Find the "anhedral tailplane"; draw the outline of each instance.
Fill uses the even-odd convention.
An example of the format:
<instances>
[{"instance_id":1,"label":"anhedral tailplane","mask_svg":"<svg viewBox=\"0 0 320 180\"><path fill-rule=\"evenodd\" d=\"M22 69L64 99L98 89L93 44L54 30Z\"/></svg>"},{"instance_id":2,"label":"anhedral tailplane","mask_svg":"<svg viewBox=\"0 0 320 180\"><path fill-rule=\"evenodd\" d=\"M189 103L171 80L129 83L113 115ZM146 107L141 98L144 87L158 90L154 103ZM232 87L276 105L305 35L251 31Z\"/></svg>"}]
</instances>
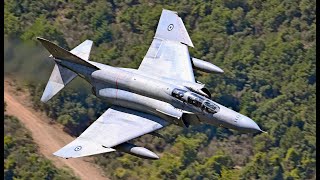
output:
<instances>
[{"instance_id":1,"label":"anhedral tailplane","mask_svg":"<svg viewBox=\"0 0 320 180\"><path fill-rule=\"evenodd\" d=\"M56 63L52 72L48 82L41 98L42 103L43 102L47 102L49 100L67 85L72 80L77 76L77 74L66 68Z\"/></svg>"}]
</instances>

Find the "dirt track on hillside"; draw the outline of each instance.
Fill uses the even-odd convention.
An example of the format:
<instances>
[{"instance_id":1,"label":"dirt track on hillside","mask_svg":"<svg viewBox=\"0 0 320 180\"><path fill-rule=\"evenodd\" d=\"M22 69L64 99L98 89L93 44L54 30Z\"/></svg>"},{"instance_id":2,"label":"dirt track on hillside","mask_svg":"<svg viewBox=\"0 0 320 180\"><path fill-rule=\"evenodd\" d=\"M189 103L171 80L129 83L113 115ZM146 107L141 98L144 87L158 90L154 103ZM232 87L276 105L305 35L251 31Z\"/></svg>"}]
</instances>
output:
<instances>
[{"instance_id":1,"label":"dirt track on hillside","mask_svg":"<svg viewBox=\"0 0 320 180\"><path fill-rule=\"evenodd\" d=\"M109 179L103 175L102 170L96 165L90 162L93 159L89 157L84 158L70 159L64 159L54 156L52 153L56 151L75 139L63 131L61 125L49 123L50 119L42 113L35 110L31 108L31 105L28 99L29 95L25 92L21 93L16 91L15 88L9 79L5 79L4 88L4 99L7 104L6 110L6 114L15 116L19 119L32 134L33 139L35 143L39 146L40 153L53 162L55 166L60 167L67 167L73 171L75 175L84 180L89 180Z\"/></svg>"}]
</instances>

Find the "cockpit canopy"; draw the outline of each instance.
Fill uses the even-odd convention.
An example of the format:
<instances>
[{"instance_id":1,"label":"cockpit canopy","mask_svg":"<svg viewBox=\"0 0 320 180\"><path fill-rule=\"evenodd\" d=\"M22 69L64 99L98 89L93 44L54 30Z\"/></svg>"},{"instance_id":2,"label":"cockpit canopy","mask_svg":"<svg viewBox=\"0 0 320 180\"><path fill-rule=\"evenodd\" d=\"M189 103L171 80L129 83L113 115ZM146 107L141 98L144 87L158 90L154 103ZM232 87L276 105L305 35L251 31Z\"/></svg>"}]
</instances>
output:
<instances>
[{"instance_id":1,"label":"cockpit canopy","mask_svg":"<svg viewBox=\"0 0 320 180\"><path fill-rule=\"evenodd\" d=\"M187 102L196 106L197 107L201 107L202 104L205 100L206 99L200 96L195 93L190 93L190 94L187 99Z\"/></svg>"},{"instance_id":2,"label":"cockpit canopy","mask_svg":"<svg viewBox=\"0 0 320 180\"><path fill-rule=\"evenodd\" d=\"M195 106L199 108L203 111L205 111L209 113L213 113L213 114L218 112L220 108L219 107L219 106L209 99L197 94L193 92L188 92L187 94L187 91L179 89L174 89L172 92L172 96L182 101L186 102Z\"/></svg>"},{"instance_id":3,"label":"cockpit canopy","mask_svg":"<svg viewBox=\"0 0 320 180\"><path fill-rule=\"evenodd\" d=\"M211 101L208 100L203 102L203 106L207 112L212 113L213 113L213 114L218 112L220 110L219 106L218 106L214 103Z\"/></svg>"},{"instance_id":4,"label":"cockpit canopy","mask_svg":"<svg viewBox=\"0 0 320 180\"><path fill-rule=\"evenodd\" d=\"M184 93L185 93L188 91L180 89L175 88L172 92L172 96L180 100L184 100L182 99L184 95Z\"/></svg>"}]
</instances>

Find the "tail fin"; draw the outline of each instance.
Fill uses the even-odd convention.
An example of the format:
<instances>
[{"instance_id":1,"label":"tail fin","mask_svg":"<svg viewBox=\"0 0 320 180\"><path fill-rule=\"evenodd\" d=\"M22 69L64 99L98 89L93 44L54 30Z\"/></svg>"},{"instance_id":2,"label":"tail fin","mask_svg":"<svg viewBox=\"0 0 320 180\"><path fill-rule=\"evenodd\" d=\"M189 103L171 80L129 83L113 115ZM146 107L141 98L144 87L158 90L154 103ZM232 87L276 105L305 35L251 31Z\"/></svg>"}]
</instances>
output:
<instances>
[{"instance_id":1,"label":"tail fin","mask_svg":"<svg viewBox=\"0 0 320 180\"><path fill-rule=\"evenodd\" d=\"M85 41L70 51L70 52L60 47L49 41L42 38L37 38L43 45L52 55L55 58L68 61L75 63L81 64L89 67L98 69L87 61L89 57L92 45L92 41L88 40ZM47 102L77 76L77 74L70 70L56 63L54 67L48 82L41 98L41 102Z\"/></svg>"},{"instance_id":2,"label":"tail fin","mask_svg":"<svg viewBox=\"0 0 320 180\"><path fill-rule=\"evenodd\" d=\"M43 38L37 37L37 38L47 50L51 53L54 58L67 61L74 63L80 64L94 69L100 69L98 68L90 63L90 62L85 60L80 57L79 57L71 52L70 52L55 44ZM78 52L82 52L83 46L80 46L82 44L79 44L80 48L76 47L74 53L78 53L78 56L80 53ZM88 57L88 55L83 56L86 57ZM84 44L86 42L85 40ZM90 44L89 42L88 44ZM91 50L91 47L90 48Z\"/></svg>"},{"instance_id":3,"label":"tail fin","mask_svg":"<svg viewBox=\"0 0 320 180\"><path fill-rule=\"evenodd\" d=\"M194 47L192 42L190 38L182 20L177 14L177 12L167 10L163 9L158 25L155 36L155 38L165 39L180 42L192 47Z\"/></svg>"},{"instance_id":4,"label":"tail fin","mask_svg":"<svg viewBox=\"0 0 320 180\"><path fill-rule=\"evenodd\" d=\"M83 59L84 60L88 61L89 59L91 49L93 42L90 40L86 40L80 44L76 47L70 51L73 54Z\"/></svg>"}]
</instances>

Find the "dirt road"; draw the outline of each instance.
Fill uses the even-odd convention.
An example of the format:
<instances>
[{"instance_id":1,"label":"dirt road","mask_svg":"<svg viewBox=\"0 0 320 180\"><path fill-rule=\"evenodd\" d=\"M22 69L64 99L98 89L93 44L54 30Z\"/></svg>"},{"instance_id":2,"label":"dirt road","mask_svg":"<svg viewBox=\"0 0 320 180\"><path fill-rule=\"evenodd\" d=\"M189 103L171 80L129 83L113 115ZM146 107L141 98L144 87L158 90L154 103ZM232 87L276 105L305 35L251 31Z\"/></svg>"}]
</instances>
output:
<instances>
[{"instance_id":1,"label":"dirt road","mask_svg":"<svg viewBox=\"0 0 320 180\"><path fill-rule=\"evenodd\" d=\"M50 119L42 113L36 111L30 107L30 103L28 101L28 95L25 93L17 93L14 87L10 83L8 79L5 79L4 94L4 99L7 104L6 113L7 114L16 116L25 126L32 134L35 143L38 144L40 153L41 153L47 158L51 160L58 167L68 167L73 171L75 175L84 180L92 180L109 179L103 175L102 170L96 165L90 162L91 158L62 159L51 154L56 151L65 145L75 139L66 133L62 131L62 127L57 124L49 124Z\"/></svg>"}]
</instances>

